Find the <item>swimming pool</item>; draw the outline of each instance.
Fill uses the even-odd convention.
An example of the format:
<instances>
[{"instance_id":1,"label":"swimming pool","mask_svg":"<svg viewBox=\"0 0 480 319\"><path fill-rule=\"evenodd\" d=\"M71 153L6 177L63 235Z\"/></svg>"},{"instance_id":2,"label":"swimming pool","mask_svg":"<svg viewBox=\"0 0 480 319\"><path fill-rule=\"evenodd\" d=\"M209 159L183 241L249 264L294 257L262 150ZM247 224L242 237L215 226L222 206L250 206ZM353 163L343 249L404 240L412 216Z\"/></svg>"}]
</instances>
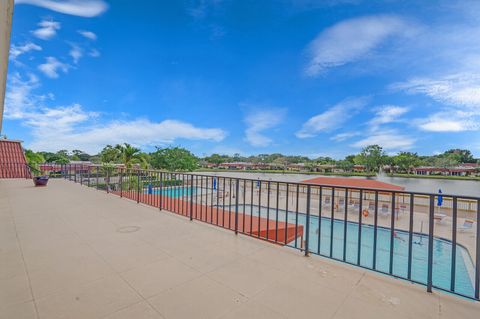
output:
<instances>
[{"instance_id":1,"label":"swimming pool","mask_svg":"<svg viewBox=\"0 0 480 319\"><path fill-rule=\"evenodd\" d=\"M433 267L432 276L433 285L450 291L451 275L452 244L449 240L434 238L433 249ZM475 270L473 262L467 250L462 246L457 244L456 253L455 286L455 292L470 297L474 297L474 276ZM309 252L330 257L331 219L326 217L310 216L309 235ZM411 280L427 284L428 235L413 234ZM408 259L409 243L408 232L396 229L394 241L392 274L406 279L408 271ZM390 246L391 230L386 228L377 227L376 270L387 273L389 272L390 258ZM362 224L361 231L360 265L369 268L373 269L374 226ZM357 264L358 252L358 237L359 225L355 222L347 221L345 259L349 263ZM335 219L333 223L333 239L331 256L336 259L343 260L344 246L344 221ZM289 211L287 216L285 210L278 210L278 221L285 221L286 216L289 223L296 224L296 212ZM306 215L299 213L298 218L298 225L306 226ZM270 208L269 213L270 220L276 220L276 208ZM260 216L267 218L267 207L260 207ZM259 216L258 206L253 206L253 216ZM251 205L245 205L245 214L250 215ZM239 210L242 214L244 208L241 204ZM297 247L300 247L300 239L297 239ZM287 246L295 246L294 240Z\"/></svg>"},{"instance_id":2,"label":"swimming pool","mask_svg":"<svg viewBox=\"0 0 480 319\"><path fill-rule=\"evenodd\" d=\"M153 188L151 194L157 195L161 194L161 195L170 197L174 198L178 198L182 197L187 196L193 193L194 195L197 191L196 187L192 188L188 186L180 186L176 187L172 187L164 188L160 189L160 188ZM149 194L149 192L147 188L144 192L145 194Z\"/></svg>"}]
</instances>

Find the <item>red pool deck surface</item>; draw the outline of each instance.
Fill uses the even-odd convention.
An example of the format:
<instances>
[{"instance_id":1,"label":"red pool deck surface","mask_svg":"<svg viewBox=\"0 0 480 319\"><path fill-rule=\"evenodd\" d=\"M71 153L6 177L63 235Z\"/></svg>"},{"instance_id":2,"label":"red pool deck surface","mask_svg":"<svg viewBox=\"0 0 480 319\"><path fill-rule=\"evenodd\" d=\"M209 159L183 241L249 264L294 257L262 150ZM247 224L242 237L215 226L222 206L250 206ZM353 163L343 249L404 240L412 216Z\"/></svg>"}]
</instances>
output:
<instances>
[{"instance_id":1,"label":"red pool deck surface","mask_svg":"<svg viewBox=\"0 0 480 319\"><path fill-rule=\"evenodd\" d=\"M358 178L348 178L326 177L318 177L302 181L304 183L329 186L339 187L346 188L344 187L362 188L366 188L382 190L401 191L405 189L404 187L396 185L375 180L362 179Z\"/></svg>"},{"instance_id":2,"label":"red pool deck surface","mask_svg":"<svg viewBox=\"0 0 480 319\"><path fill-rule=\"evenodd\" d=\"M294 241L297 237L297 244L302 245L301 240L304 230L303 225L298 225L297 227L293 224L261 217L251 216L247 213L245 215L241 209L238 214L237 228L238 232L247 234L281 244L285 244ZM136 192L112 192L113 194L133 200L137 200L142 203L159 208L161 199L163 209L188 217L190 217L190 202L178 198L174 198L150 194L141 194L138 197ZM198 220L232 230L235 230L235 212L203 204L192 203L192 218Z\"/></svg>"}]
</instances>

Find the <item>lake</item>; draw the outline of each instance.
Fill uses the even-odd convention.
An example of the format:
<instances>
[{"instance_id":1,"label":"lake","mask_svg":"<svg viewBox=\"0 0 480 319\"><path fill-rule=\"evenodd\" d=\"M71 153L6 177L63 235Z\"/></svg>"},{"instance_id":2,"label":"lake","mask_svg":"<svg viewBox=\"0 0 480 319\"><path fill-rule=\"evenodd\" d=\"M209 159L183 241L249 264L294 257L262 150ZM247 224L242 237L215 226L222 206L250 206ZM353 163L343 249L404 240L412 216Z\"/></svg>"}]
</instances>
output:
<instances>
[{"instance_id":1,"label":"lake","mask_svg":"<svg viewBox=\"0 0 480 319\"><path fill-rule=\"evenodd\" d=\"M372 179L405 187L406 191L437 193L440 188L444 194L471 196L480 196L480 181L455 180L443 179L412 178L398 177L390 177L383 174L375 177L368 177L368 179ZM296 174L268 173L240 172L200 172L200 174L241 178L257 179L277 181L288 182L300 182L304 180L313 178L321 175ZM356 176L348 178L355 178L366 179L366 177L360 177ZM336 176L327 176L331 178Z\"/></svg>"}]
</instances>

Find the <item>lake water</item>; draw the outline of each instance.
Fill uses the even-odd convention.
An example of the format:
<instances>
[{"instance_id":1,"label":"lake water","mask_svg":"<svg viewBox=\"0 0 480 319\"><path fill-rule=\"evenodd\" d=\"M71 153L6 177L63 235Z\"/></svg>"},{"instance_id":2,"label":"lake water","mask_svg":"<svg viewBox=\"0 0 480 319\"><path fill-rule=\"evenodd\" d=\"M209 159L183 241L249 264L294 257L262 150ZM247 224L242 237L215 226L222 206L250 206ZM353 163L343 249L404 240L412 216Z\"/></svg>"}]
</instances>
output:
<instances>
[{"instance_id":1,"label":"lake water","mask_svg":"<svg viewBox=\"0 0 480 319\"><path fill-rule=\"evenodd\" d=\"M412 178L396 177L390 177L386 175L380 175L376 177L370 177L367 179L372 179L405 187L406 191L436 193L440 188L444 194L471 196L480 196L480 181L453 180L443 179ZM231 177L267 180L287 182L299 182L322 175L294 174L270 173L260 173L242 172L238 172L201 172L200 174ZM367 177L348 177L351 178L359 178L364 179ZM331 178L336 176L327 176Z\"/></svg>"}]
</instances>

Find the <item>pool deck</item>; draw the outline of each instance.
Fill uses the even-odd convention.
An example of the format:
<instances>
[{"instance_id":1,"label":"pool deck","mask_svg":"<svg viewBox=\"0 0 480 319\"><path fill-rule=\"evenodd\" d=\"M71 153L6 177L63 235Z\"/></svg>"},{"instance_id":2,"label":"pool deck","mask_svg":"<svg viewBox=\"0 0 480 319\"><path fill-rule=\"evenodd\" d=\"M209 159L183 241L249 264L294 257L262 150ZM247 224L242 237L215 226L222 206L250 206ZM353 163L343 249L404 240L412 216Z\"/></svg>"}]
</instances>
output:
<instances>
[{"instance_id":1,"label":"pool deck","mask_svg":"<svg viewBox=\"0 0 480 319\"><path fill-rule=\"evenodd\" d=\"M424 287L318 257L303 257L301 252L271 244L197 221L192 222L187 218L63 180L51 180L47 188L34 188L30 180L0 180L0 319L45 318L93 319L100 318L357 318L479 318L480 304L441 292L427 293Z\"/></svg>"}]
</instances>

